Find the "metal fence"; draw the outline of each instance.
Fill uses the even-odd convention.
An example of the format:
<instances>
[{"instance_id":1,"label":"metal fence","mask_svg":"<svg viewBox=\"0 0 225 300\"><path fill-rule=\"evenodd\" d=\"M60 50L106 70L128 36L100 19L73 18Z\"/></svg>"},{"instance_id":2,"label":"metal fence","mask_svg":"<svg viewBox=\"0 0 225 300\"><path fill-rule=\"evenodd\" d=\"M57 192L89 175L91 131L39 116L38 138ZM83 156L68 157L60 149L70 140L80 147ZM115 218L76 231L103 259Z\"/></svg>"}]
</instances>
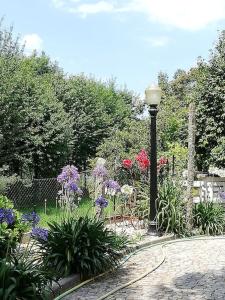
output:
<instances>
[{"instance_id":1,"label":"metal fence","mask_svg":"<svg viewBox=\"0 0 225 300\"><path fill-rule=\"evenodd\" d=\"M44 179L33 179L28 185L22 181L17 181L8 189L7 194L8 198L12 200L14 203L15 208L32 208L44 205L46 199L50 205L54 205L57 198L58 192L60 189L60 185L55 178L46 178Z\"/></svg>"},{"instance_id":2,"label":"metal fence","mask_svg":"<svg viewBox=\"0 0 225 300\"><path fill-rule=\"evenodd\" d=\"M7 197L13 201L15 208L19 209L20 208L33 208L41 206L44 207L46 200L48 205L52 206L56 205L56 201L58 197L58 193L62 186L58 183L56 178L43 178L41 179L33 179L28 183L22 180L19 180L13 183L9 188L7 192ZM79 184L82 189L86 191L87 190L87 173L82 173L81 175Z\"/></svg>"}]
</instances>

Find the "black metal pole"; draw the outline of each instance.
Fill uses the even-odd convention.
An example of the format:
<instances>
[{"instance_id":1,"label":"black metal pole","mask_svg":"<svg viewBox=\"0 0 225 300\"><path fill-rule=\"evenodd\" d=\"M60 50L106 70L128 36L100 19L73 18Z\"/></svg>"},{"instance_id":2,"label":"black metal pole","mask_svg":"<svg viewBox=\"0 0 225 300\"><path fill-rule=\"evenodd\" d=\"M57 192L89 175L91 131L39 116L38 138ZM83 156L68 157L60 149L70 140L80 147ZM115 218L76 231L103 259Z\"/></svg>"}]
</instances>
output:
<instances>
[{"instance_id":1,"label":"black metal pole","mask_svg":"<svg viewBox=\"0 0 225 300\"><path fill-rule=\"evenodd\" d=\"M150 105L150 109L149 110L151 122L150 125L150 201L149 230L149 234L155 235L157 234L156 219L156 202L158 194L157 185L157 149L156 128L156 121L157 111L158 113L157 105Z\"/></svg>"}]
</instances>

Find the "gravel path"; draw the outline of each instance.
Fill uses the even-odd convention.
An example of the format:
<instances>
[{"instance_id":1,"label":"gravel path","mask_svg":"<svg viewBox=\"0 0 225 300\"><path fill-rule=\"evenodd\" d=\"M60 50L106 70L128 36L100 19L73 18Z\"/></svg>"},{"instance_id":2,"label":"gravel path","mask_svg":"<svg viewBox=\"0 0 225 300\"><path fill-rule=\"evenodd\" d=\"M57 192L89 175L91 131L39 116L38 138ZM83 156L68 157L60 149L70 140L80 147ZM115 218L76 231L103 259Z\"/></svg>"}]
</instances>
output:
<instances>
[{"instance_id":1,"label":"gravel path","mask_svg":"<svg viewBox=\"0 0 225 300\"><path fill-rule=\"evenodd\" d=\"M202 299L206 300L221 299L225 299L225 240L213 239L215 240L193 241L184 241L174 244L167 245L164 249L166 256L166 260L158 269L141 280L107 298L107 300L151 300L156 299L161 300L166 299L177 300ZM113 274L109 274L84 287L64 298L66 300L96 300L101 296L118 286L132 280L159 263L162 257L162 251L160 246L155 247L141 252L135 255L116 272Z\"/></svg>"}]
</instances>

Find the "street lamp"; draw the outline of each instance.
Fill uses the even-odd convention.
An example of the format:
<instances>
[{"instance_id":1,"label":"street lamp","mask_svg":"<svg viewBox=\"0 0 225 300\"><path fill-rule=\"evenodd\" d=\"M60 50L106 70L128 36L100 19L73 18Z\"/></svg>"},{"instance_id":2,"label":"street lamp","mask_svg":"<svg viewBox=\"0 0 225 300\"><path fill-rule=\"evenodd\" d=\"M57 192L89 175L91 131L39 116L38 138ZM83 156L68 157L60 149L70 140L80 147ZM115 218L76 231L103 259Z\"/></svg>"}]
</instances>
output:
<instances>
[{"instance_id":1,"label":"street lamp","mask_svg":"<svg viewBox=\"0 0 225 300\"><path fill-rule=\"evenodd\" d=\"M149 107L149 111L151 120L150 127L150 154L150 201L149 230L149 234L154 235L158 234L157 233L156 222L156 202L158 193L157 188L157 151L156 128L156 118L158 110L158 106L160 102L162 92L159 86L149 86L145 91L145 102Z\"/></svg>"}]
</instances>

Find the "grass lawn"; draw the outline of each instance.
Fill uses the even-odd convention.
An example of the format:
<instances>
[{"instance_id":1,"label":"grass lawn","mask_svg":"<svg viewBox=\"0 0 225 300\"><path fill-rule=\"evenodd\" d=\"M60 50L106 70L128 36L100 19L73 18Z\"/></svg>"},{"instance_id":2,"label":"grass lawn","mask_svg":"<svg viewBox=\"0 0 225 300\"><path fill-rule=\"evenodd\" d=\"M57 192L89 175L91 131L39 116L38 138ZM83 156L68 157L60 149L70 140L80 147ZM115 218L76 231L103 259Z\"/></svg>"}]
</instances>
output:
<instances>
[{"instance_id":1,"label":"grass lawn","mask_svg":"<svg viewBox=\"0 0 225 300\"><path fill-rule=\"evenodd\" d=\"M40 219L39 226L44 227L48 227L47 223L51 222L52 221L60 221L64 214L63 210L60 207L56 208L55 206L51 205L47 205L46 214L45 211L44 206L45 205L36 207L36 211L40 217ZM74 215L81 216L89 215L90 217L94 217L95 215L95 208L93 207L93 203L89 198L86 198L82 199L78 208L74 211ZM110 200L108 207L105 210L105 216L109 216L112 213L113 209L113 204ZM18 210L22 213L27 213L32 211L32 209L30 208L24 208Z\"/></svg>"}]
</instances>

